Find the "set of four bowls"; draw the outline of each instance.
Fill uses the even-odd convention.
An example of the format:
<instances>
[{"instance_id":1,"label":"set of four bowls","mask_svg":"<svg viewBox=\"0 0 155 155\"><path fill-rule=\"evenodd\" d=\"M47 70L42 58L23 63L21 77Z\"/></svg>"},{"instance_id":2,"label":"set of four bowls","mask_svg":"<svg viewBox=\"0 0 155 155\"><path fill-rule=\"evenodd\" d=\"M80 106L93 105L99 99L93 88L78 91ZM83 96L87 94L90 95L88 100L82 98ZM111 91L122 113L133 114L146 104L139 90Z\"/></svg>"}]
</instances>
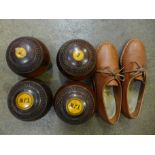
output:
<instances>
[{"instance_id":1,"label":"set of four bowls","mask_svg":"<svg viewBox=\"0 0 155 155\"><path fill-rule=\"evenodd\" d=\"M51 89L42 81L34 79L49 69L52 65L49 52L47 46L39 40L35 38L31 37L21 37L11 42L7 49L6 54L6 60L9 67L13 72L27 78L19 82L12 87L8 95L8 106L11 113L17 118L24 121L30 121L38 119L44 116L48 112L52 105L54 105L54 108L59 118L68 123L74 124L78 124L86 122L94 114L96 105L95 99L95 95L92 87L85 84L82 80L91 79L95 72L96 62L96 53L94 48L91 44L84 40L79 39L73 40L68 41L61 46L57 54L57 58L56 58L58 69L71 81L61 86L53 98Z\"/></svg>"}]
</instances>

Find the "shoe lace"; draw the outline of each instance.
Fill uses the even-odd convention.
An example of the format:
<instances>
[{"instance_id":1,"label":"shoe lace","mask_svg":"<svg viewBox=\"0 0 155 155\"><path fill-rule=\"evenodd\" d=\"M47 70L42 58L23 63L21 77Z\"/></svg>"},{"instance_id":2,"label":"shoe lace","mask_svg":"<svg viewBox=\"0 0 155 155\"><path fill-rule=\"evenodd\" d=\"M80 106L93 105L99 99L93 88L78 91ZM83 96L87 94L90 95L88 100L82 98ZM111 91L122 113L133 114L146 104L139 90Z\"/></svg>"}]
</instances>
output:
<instances>
[{"instance_id":1,"label":"shoe lace","mask_svg":"<svg viewBox=\"0 0 155 155\"><path fill-rule=\"evenodd\" d=\"M99 69L95 72L99 73L106 74L110 76L113 76L115 78L113 79L124 81L125 79L125 75L121 74L121 72L123 69L124 68L113 71L115 70L113 70L109 67L105 67L104 69Z\"/></svg>"},{"instance_id":2,"label":"shoe lace","mask_svg":"<svg viewBox=\"0 0 155 155\"><path fill-rule=\"evenodd\" d=\"M139 63L132 61L134 62L129 62L132 63L133 63L137 65L137 68L133 70L128 70L124 70L124 69L125 67L125 66L129 65L127 64L128 65L123 66L121 70L123 70L122 73L123 74L125 75L126 73L130 73L130 74L132 77L133 80L135 77L142 76L143 78L144 79L146 75L146 71L144 67L143 66L138 64Z\"/></svg>"},{"instance_id":3,"label":"shoe lace","mask_svg":"<svg viewBox=\"0 0 155 155\"><path fill-rule=\"evenodd\" d=\"M106 74L110 76L113 76L115 80L116 79L121 81L125 81L125 75L126 73L130 73L130 74L132 77L133 80L135 77L142 76L144 79L146 75L146 71L143 66L140 65L136 62L129 62L131 63L135 63L137 66L138 67L134 70L123 70L126 68L124 67L130 64L127 64L120 69L116 70L115 71L110 68L111 67L106 67L103 69L99 69L95 72L99 73Z\"/></svg>"}]
</instances>

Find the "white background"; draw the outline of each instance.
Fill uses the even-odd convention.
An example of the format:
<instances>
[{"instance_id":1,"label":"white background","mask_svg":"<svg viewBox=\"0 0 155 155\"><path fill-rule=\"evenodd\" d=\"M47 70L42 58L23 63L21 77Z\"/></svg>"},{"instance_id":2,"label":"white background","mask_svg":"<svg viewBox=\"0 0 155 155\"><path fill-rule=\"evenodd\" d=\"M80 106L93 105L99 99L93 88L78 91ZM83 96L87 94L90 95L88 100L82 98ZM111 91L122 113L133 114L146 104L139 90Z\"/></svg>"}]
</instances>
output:
<instances>
[{"instance_id":1,"label":"white background","mask_svg":"<svg viewBox=\"0 0 155 155\"><path fill-rule=\"evenodd\" d=\"M91 18L89 19L99 18L103 19L104 18L130 18L135 19L154 18L155 14L155 9L154 0L0 0L0 18L35 18L39 19L44 18L73 18L71 19L80 18Z\"/></svg>"}]
</instances>

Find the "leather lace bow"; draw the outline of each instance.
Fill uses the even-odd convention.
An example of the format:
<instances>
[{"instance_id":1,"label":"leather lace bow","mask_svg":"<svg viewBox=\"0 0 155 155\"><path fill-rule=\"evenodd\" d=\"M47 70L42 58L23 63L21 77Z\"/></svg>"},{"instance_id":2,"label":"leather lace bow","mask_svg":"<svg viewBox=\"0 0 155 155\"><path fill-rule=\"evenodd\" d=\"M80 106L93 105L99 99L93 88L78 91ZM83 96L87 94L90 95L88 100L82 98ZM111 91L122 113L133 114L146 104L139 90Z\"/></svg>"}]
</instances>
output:
<instances>
[{"instance_id":1,"label":"leather lace bow","mask_svg":"<svg viewBox=\"0 0 155 155\"><path fill-rule=\"evenodd\" d=\"M104 69L99 69L95 72L99 73L106 74L110 76L113 76L115 78L113 79L124 81L125 80L125 76L121 74L121 72L123 69L123 68L119 70L115 71L113 70L109 67L105 67Z\"/></svg>"},{"instance_id":2,"label":"leather lace bow","mask_svg":"<svg viewBox=\"0 0 155 155\"><path fill-rule=\"evenodd\" d=\"M111 67L106 67L103 69L99 69L95 72L99 73L106 74L110 76L113 76L114 78L115 79L123 81L125 81L125 75L126 73L130 73L130 74L132 77L133 80L135 77L142 76L144 79L146 76L146 70L140 65L136 62L132 62L130 63L134 63L138 66L137 67L135 70L127 71L128 70L124 71L123 71L125 67L124 65L122 68L122 69L115 71L110 68ZM144 80L145 82L145 79Z\"/></svg>"},{"instance_id":3,"label":"leather lace bow","mask_svg":"<svg viewBox=\"0 0 155 155\"><path fill-rule=\"evenodd\" d=\"M134 63L138 66L137 67L135 70L127 71L123 71L122 74L129 73L130 73L130 74L132 77L133 80L135 77L142 76L144 79L146 77L146 71L143 66L140 65L136 62L132 62L130 63ZM125 66L121 69L124 70ZM146 80L144 80L144 81L145 81Z\"/></svg>"}]
</instances>

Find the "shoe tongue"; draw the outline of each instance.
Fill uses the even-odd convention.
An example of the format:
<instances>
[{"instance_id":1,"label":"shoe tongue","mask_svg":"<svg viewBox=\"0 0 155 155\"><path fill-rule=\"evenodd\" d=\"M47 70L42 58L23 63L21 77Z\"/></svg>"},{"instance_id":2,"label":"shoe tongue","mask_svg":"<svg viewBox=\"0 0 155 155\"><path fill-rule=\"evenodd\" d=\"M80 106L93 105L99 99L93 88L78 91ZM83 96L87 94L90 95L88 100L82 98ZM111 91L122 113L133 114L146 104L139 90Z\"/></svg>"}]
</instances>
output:
<instances>
[{"instance_id":1,"label":"shoe tongue","mask_svg":"<svg viewBox=\"0 0 155 155\"><path fill-rule=\"evenodd\" d=\"M108 86L118 86L118 82L115 80L110 81L107 85Z\"/></svg>"},{"instance_id":2,"label":"shoe tongue","mask_svg":"<svg viewBox=\"0 0 155 155\"><path fill-rule=\"evenodd\" d=\"M138 76L137 75L134 79L139 81L143 81L144 80L142 75ZM134 65L133 68L133 70L136 70L137 68L138 67Z\"/></svg>"},{"instance_id":3,"label":"shoe tongue","mask_svg":"<svg viewBox=\"0 0 155 155\"><path fill-rule=\"evenodd\" d=\"M135 77L135 80L142 81L143 81L143 79L142 75Z\"/></svg>"}]
</instances>

